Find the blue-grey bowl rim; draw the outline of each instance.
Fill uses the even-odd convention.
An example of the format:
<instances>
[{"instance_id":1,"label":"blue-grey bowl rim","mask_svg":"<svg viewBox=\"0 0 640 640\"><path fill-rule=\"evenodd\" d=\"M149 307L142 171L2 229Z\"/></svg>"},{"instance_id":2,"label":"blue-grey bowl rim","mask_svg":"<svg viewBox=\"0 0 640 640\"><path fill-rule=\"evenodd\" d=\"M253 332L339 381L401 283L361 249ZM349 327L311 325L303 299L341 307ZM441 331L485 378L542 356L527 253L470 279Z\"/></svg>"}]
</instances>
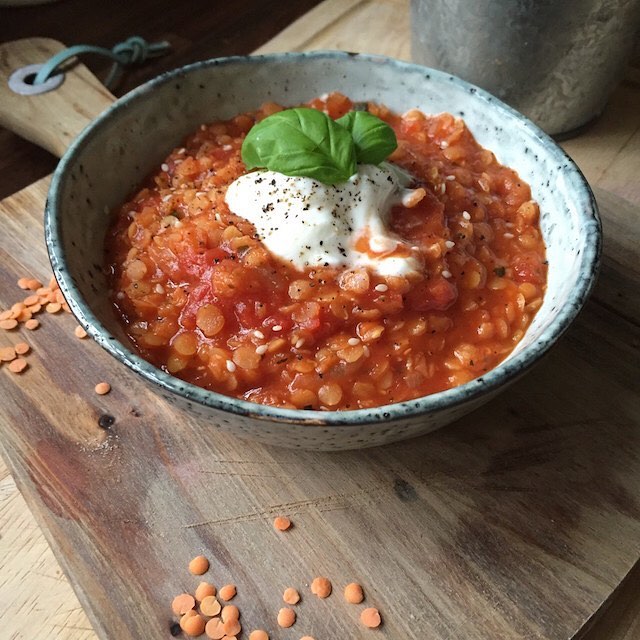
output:
<instances>
[{"instance_id":1,"label":"blue-grey bowl rim","mask_svg":"<svg viewBox=\"0 0 640 640\"><path fill-rule=\"evenodd\" d=\"M547 134L521 114L486 91L448 73L384 56L336 51L313 51L300 53L281 53L251 56L232 56L201 61L164 73L133 90L117 100L86 127L65 152L54 173L45 206L44 225L46 245L54 275L73 313L92 338L110 354L149 381L172 393L202 405L232 414L258 419L299 424L356 427L363 424L394 421L422 415L428 415L469 402L513 381L547 352L567 329L584 305L594 285L599 266L602 242L602 229L595 198L583 174L574 162ZM188 383L159 369L128 348L106 330L86 304L67 269L61 242L61 231L56 213L61 204L61 183L75 161L75 157L95 134L132 101L142 99L158 86L174 80L196 69L231 64L256 64L287 60L323 59L343 60L361 59L365 61L392 65L399 69L420 72L442 81L457 83L492 108L498 108L520 121L533 137L537 137L562 161L575 171L577 189L582 189L589 205L583 216L594 242L586 245L581 257L580 279L565 307L558 311L553 323L537 341L477 379L451 389L407 401L374 408L336 411L297 410L272 407L230 397Z\"/></svg>"}]
</instances>

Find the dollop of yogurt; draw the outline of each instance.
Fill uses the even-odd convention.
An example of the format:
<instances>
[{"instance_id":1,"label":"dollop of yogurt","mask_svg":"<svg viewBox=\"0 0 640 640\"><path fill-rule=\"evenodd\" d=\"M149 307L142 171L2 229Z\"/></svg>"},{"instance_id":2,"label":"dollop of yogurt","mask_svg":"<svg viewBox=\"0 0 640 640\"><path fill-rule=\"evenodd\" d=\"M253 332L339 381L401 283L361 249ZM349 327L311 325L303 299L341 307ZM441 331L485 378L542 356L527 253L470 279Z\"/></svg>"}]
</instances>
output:
<instances>
[{"instance_id":1,"label":"dollop of yogurt","mask_svg":"<svg viewBox=\"0 0 640 640\"><path fill-rule=\"evenodd\" d=\"M406 189L411 180L410 176L392 165L384 163L380 166L359 164L358 171L348 181L333 185L327 185L307 177L293 177L267 170L251 172L236 179L227 189L226 202L232 212L250 221L255 227L260 239L271 252L299 269L323 266L341 268L367 267L381 275L406 275L421 270L422 262L414 249L388 228L392 207L410 199L415 190Z\"/></svg>"}]
</instances>

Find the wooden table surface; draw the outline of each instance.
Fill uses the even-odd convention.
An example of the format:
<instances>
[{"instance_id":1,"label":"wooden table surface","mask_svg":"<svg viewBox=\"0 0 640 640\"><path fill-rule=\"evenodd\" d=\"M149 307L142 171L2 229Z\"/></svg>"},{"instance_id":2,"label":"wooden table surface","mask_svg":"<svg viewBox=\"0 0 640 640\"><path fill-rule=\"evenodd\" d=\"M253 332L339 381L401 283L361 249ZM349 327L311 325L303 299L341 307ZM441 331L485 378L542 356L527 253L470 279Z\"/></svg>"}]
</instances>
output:
<instances>
[{"instance_id":1,"label":"wooden table surface","mask_svg":"<svg viewBox=\"0 0 640 640\"><path fill-rule=\"evenodd\" d=\"M293 20L319 3L310 0L294 3L246 1L235 3L233 10L203 2L185 4L146 1L135 3L114 2L88 7L80 0L72 0L30 9L0 9L0 41L35 35L46 35L71 43L83 41L104 45L112 44L136 33L150 40L168 39L174 46L174 52L128 74L116 93L120 94L159 72L194 60L221 55L250 52L271 38ZM96 637L71 588L4 465L0 463L0 637L32 639L34 624L38 629L38 637L69 639ZM267 45L268 50L315 48L345 48L408 58L408 13L406 0L390 0L374 3L363 0L328 0L313 11L310 18L287 29ZM570 141L565 145L569 152L585 158L583 169L592 182L596 179L599 185L615 185L614 192L623 195L631 191L640 153L637 134L617 163L609 163L606 173L595 160L590 164L584 146L603 143L616 134L615 122L626 110L640 106L638 86L628 81L619 88L602 120L589 136ZM631 640L640 636L640 567L636 567L611 600L609 609L596 619L583 637L589 640ZM0 129L0 199L50 172L55 166L55 158ZM372 28L356 33L343 31L341 18L347 12L371 12L373 4L387 26L375 39L371 38ZM100 61L87 63L99 76L108 65Z\"/></svg>"}]
</instances>

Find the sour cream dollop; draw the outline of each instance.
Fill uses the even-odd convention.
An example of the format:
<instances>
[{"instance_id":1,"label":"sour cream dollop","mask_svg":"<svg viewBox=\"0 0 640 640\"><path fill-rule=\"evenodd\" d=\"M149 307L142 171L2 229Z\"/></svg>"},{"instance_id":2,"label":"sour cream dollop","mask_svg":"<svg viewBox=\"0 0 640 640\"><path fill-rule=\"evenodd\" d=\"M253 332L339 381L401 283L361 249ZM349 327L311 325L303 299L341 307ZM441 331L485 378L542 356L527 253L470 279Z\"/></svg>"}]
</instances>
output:
<instances>
[{"instance_id":1,"label":"sour cream dollop","mask_svg":"<svg viewBox=\"0 0 640 640\"><path fill-rule=\"evenodd\" d=\"M341 268L368 267L381 275L406 275L421 270L421 259L411 246L389 230L388 225L392 207L406 201L415 191L406 188L411 178L388 163L380 166L359 165L358 170L348 181L333 185L327 185L306 177L291 177L277 172L265 170L248 173L235 180L228 188L226 195L227 204L233 213L246 219L254 225L261 240L271 252L299 269L323 266Z\"/></svg>"}]
</instances>

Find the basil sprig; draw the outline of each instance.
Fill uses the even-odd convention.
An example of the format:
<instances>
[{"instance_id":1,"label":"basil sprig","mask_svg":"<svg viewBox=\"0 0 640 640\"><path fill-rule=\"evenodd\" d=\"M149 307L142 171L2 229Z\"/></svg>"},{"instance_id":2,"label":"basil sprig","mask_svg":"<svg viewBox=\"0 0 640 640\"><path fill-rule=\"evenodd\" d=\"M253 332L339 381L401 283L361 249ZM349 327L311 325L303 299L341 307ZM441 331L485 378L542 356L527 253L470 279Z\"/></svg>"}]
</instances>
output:
<instances>
[{"instance_id":1,"label":"basil sprig","mask_svg":"<svg viewBox=\"0 0 640 640\"><path fill-rule=\"evenodd\" d=\"M269 116L253 127L246 136L242 148L242 159L247 169L264 168L291 176L309 177L327 184L347 181L357 170L357 162L377 164L385 159L397 146L396 137L391 127L378 118L366 112L352 112L335 121L327 115L317 110L303 107L284 110Z\"/></svg>"},{"instance_id":2,"label":"basil sprig","mask_svg":"<svg viewBox=\"0 0 640 640\"><path fill-rule=\"evenodd\" d=\"M397 140L393 129L384 121L366 111L352 111L335 121L350 131L355 145L356 153L356 159L359 164L378 164L386 159L397 147Z\"/></svg>"}]
</instances>

